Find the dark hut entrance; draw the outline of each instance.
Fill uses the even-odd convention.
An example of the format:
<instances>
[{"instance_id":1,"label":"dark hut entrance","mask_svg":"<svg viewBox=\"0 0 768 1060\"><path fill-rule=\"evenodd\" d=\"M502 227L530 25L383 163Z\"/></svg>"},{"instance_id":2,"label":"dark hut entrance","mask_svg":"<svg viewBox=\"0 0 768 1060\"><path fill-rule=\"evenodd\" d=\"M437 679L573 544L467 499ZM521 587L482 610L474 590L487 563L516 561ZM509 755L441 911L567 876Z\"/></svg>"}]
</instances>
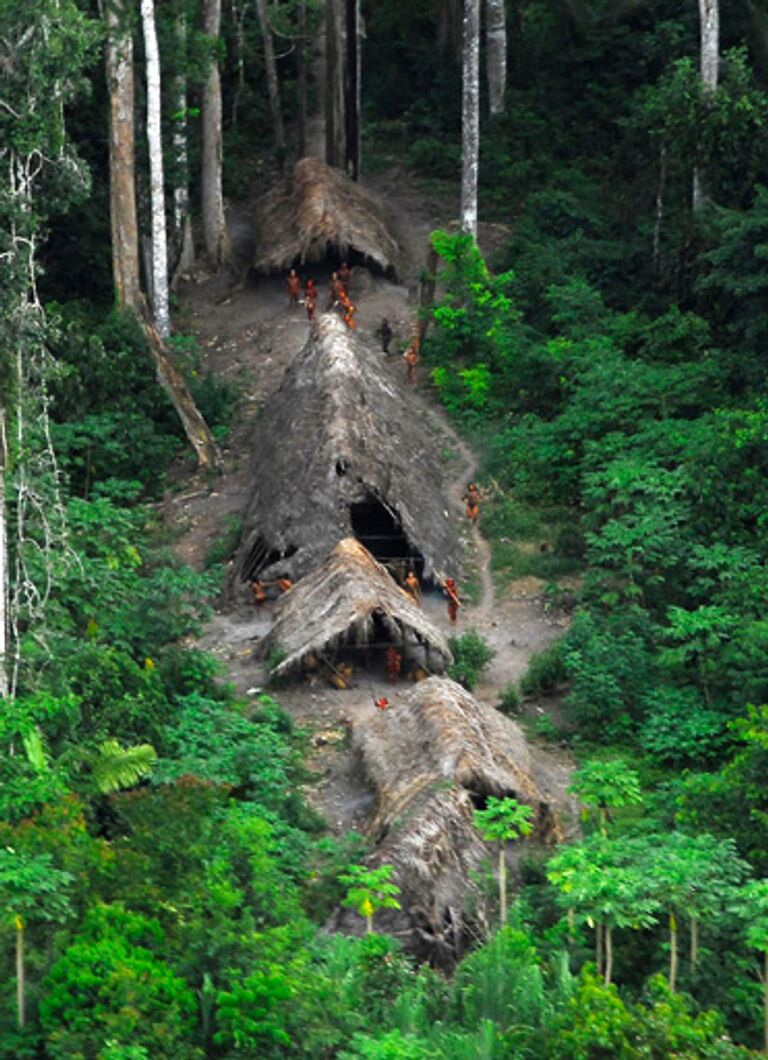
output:
<instances>
[{"instance_id":1,"label":"dark hut entrance","mask_svg":"<svg viewBox=\"0 0 768 1060\"><path fill-rule=\"evenodd\" d=\"M372 494L367 494L365 500L350 506L350 516L353 533L360 542L376 559L398 575L398 581L402 579L409 569L414 571L419 578L423 576L424 562L423 557L410 543L395 512L386 506Z\"/></svg>"}]
</instances>

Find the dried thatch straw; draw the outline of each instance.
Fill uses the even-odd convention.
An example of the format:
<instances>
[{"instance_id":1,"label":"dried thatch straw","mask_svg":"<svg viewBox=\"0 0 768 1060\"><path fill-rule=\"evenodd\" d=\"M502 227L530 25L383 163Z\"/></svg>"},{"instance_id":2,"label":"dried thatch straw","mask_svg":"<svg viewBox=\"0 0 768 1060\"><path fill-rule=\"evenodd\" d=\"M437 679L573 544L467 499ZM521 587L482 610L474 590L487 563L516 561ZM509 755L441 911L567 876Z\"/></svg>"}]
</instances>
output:
<instances>
[{"instance_id":1,"label":"dried thatch straw","mask_svg":"<svg viewBox=\"0 0 768 1060\"><path fill-rule=\"evenodd\" d=\"M472 695L450 679L432 677L397 699L397 705L385 713L373 712L352 726L352 744L378 803L369 830L377 846L370 863L395 865L395 879L401 889L402 910L377 913L377 927L402 937L410 950L440 965L451 965L469 945L487 932L487 901L474 879L489 851L473 824L472 810L489 796L514 797L536 809L534 838L549 843L562 837L551 804L553 787L551 769L539 753L535 759L520 728L495 710L478 702ZM359 927L348 910L339 910L331 923L334 928L356 932Z\"/></svg>"},{"instance_id":2,"label":"dried thatch straw","mask_svg":"<svg viewBox=\"0 0 768 1060\"><path fill-rule=\"evenodd\" d=\"M257 424L253 439L252 496L244 518L244 531L233 569L234 580L288 574L295 579L313 570L341 539L357 535L352 520L358 504L371 504L400 528L407 555L422 557L424 578L438 578L456 571L460 549L443 500L437 444L425 424L423 410L385 373L381 356L353 337L336 315L324 314L315 322L306 346L288 369L280 388L270 399Z\"/></svg>"},{"instance_id":3,"label":"dried thatch straw","mask_svg":"<svg viewBox=\"0 0 768 1060\"><path fill-rule=\"evenodd\" d=\"M380 207L360 186L338 170L332 169L318 158L303 158L296 164L292 177L282 181L262 198L256 206L254 215L256 244L254 266L258 271L269 272L284 270L294 265L322 261L331 254L343 258L355 252L385 271L400 272L400 249L389 231Z\"/></svg>"},{"instance_id":4,"label":"dried thatch straw","mask_svg":"<svg viewBox=\"0 0 768 1060\"><path fill-rule=\"evenodd\" d=\"M320 567L295 585L276 605L274 624L264 643L264 652L280 649L287 653L274 671L275 675L284 674L299 666L307 654L321 655L345 644L364 645L372 639L377 621L394 644L418 645L425 649L430 670L442 671L451 659L450 651L440 631L425 617L424 613L357 540L347 539L340 542Z\"/></svg>"}]
</instances>

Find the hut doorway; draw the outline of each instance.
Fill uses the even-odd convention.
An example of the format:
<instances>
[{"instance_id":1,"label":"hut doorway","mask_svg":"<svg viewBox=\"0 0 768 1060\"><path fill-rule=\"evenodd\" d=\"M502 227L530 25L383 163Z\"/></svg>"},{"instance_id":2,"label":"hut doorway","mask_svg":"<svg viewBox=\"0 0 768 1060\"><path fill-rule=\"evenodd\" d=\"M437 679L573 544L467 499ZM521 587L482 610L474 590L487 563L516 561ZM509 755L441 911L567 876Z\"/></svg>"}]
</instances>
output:
<instances>
[{"instance_id":1,"label":"hut doorway","mask_svg":"<svg viewBox=\"0 0 768 1060\"><path fill-rule=\"evenodd\" d=\"M403 572L401 580L410 568L421 579L423 575L424 563L423 557L410 543L395 512L382 503L378 498L371 494L367 494L365 500L350 506L350 514L353 533L363 546L380 562L397 575Z\"/></svg>"}]
</instances>

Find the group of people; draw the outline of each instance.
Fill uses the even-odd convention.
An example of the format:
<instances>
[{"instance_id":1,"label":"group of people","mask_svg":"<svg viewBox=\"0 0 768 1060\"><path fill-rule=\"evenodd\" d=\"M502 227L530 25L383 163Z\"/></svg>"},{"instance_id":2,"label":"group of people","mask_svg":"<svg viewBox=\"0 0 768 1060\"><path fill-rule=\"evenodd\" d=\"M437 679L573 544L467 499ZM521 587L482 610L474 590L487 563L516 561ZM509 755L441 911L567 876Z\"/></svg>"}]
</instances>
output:
<instances>
[{"instance_id":1,"label":"group of people","mask_svg":"<svg viewBox=\"0 0 768 1060\"><path fill-rule=\"evenodd\" d=\"M356 309L349 296L349 288L352 272L348 262L343 261L337 271L332 273L328 309L339 307L345 325L351 330L356 329L355 315ZM286 281L290 308L298 307L302 302L302 282L295 268L291 268ZM313 278L309 277L304 284L303 301L309 321L313 320L317 309L318 291Z\"/></svg>"},{"instance_id":2,"label":"group of people","mask_svg":"<svg viewBox=\"0 0 768 1060\"><path fill-rule=\"evenodd\" d=\"M249 582L249 587L252 594L254 605L259 608L263 607L268 603L270 598L273 599L286 593L293 587L293 582L289 578L284 576L270 581L263 581L254 579ZM277 589L277 593L272 592L268 595L267 589Z\"/></svg>"}]
</instances>

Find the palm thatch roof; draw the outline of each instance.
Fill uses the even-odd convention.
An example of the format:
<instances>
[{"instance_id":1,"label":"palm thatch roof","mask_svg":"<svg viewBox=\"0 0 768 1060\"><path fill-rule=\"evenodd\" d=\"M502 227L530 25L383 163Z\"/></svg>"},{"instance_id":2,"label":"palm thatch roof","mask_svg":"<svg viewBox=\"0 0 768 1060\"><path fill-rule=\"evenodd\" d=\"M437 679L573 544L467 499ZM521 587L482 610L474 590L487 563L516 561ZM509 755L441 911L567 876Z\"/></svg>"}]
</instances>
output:
<instances>
[{"instance_id":1,"label":"palm thatch roof","mask_svg":"<svg viewBox=\"0 0 768 1060\"><path fill-rule=\"evenodd\" d=\"M314 569L341 539L357 535L380 560L402 554L426 580L455 572L460 553L442 493L438 444L425 423L424 410L387 375L380 354L353 337L336 315L324 314L315 321L306 345L288 369L280 388L268 401L253 436L252 496L244 517L244 529L233 570L242 580L287 574L295 579ZM379 521L381 533L367 538L360 520Z\"/></svg>"},{"instance_id":2,"label":"palm thatch roof","mask_svg":"<svg viewBox=\"0 0 768 1060\"><path fill-rule=\"evenodd\" d=\"M298 161L290 178L283 180L257 202L254 215L255 247L254 266L259 272L283 271L293 265L323 261L329 256L344 258L356 253L385 271L400 272L401 250L390 232L379 204L357 184L340 171L331 168L317 158L309 157Z\"/></svg>"},{"instance_id":3,"label":"palm thatch roof","mask_svg":"<svg viewBox=\"0 0 768 1060\"><path fill-rule=\"evenodd\" d=\"M452 657L445 639L408 594L398 586L383 566L375 560L359 542L350 538L340 542L320 567L295 585L276 605L273 625L264 643L265 653L278 649L286 654L273 673L278 676L299 667L306 656L331 653L344 644L364 645L372 640L378 624L393 643L419 645L425 650L429 669L441 672Z\"/></svg>"},{"instance_id":4,"label":"palm thatch roof","mask_svg":"<svg viewBox=\"0 0 768 1060\"><path fill-rule=\"evenodd\" d=\"M439 965L450 966L474 940L485 935L490 914L487 899L475 879L489 852L473 823L473 809L482 807L489 796L513 797L535 809L533 841L551 843L563 837L556 809L568 803L564 791L567 782L542 752L533 753L519 727L493 708L483 705L456 682L433 676L397 698L396 705L384 713L373 710L352 723L352 745L377 802L368 833L377 847L369 860L372 865L393 864L395 881L401 889L401 910L383 910L376 914L376 929L398 935L410 950ZM330 924L335 930L359 931L353 912L339 909Z\"/></svg>"}]
</instances>

